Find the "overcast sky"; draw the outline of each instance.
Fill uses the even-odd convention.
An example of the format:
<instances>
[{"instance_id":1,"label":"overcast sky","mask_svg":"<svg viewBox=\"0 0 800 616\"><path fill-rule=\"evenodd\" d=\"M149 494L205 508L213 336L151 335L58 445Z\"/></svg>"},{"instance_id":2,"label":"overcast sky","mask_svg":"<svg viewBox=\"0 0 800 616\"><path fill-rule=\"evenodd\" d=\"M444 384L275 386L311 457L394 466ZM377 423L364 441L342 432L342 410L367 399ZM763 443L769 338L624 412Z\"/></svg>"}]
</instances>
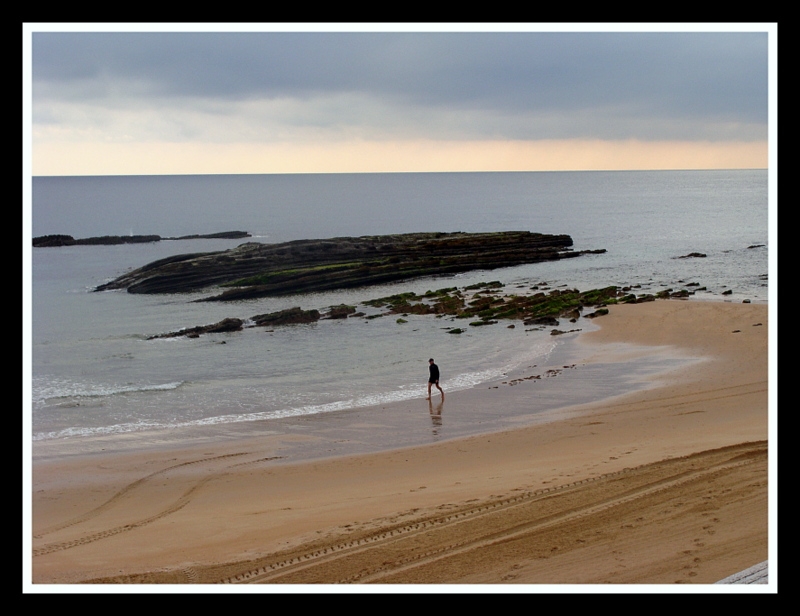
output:
<instances>
[{"instance_id":1,"label":"overcast sky","mask_svg":"<svg viewBox=\"0 0 800 616\"><path fill-rule=\"evenodd\" d=\"M30 57L33 174L258 173L284 172L767 167L768 32L754 27L750 32L50 32L33 30Z\"/></svg>"}]
</instances>

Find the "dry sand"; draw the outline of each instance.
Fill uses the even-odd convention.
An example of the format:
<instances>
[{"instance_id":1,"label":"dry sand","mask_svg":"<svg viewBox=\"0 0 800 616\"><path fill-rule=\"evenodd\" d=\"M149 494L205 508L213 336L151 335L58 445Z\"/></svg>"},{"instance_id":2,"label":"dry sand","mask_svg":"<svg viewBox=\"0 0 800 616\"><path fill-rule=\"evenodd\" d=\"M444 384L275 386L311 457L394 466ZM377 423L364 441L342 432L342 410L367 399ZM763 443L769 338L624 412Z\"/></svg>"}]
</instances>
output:
<instances>
[{"instance_id":1,"label":"dry sand","mask_svg":"<svg viewBox=\"0 0 800 616\"><path fill-rule=\"evenodd\" d=\"M32 583L186 583L587 584L709 584L768 559L768 311L766 305L666 300L631 306L616 306L597 322L602 329L581 335L578 343L589 359L620 351L620 342L669 348L675 353L699 359L662 376L645 390L561 412L546 423L435 444L365 455L283 465L261 438L221 442L190 448L71 457L33 462ZM500 388L486 392L454 392L447 397L446 408L465 396L483 396L489 404L520 403L522 388Z\"/></svg>"}]
</instances>

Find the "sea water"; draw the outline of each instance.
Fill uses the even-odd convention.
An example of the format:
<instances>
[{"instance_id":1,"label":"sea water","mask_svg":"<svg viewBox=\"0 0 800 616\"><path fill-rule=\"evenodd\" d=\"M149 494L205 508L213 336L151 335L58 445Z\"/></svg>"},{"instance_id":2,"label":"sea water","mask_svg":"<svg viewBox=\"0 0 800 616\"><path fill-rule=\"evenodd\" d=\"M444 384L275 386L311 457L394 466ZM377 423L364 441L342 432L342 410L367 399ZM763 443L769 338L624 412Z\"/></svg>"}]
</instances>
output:
<instances>
[{"instance_id":1,"label":"sea water","mask_svg":"<svg viewBox=\"0 0 800 616\"><path fill-rule=\"evenodd\" d=\"M311 434L331 418L380 410L382 404L425 398L429 356L439 363L446 392L481 387L525 366L546 366L560 360L575 337L501 323L452 336L446 330L466 323L430 316L355 318L220 334L147 340L155 334L214 323L226 317L245 318L294 306L321 310L344 302L373 315L380 310L363 306L363 301L408 291L418 292L499 280L505 293L527 293L534 285L585 290L610 285L642 285L634 291L654 293L664 289L697 289L692 299L767 301L768 239L767 171L731 171L583 172L63 177L33 177L32 235L67 234L77 237L156 234L166 238L242 229L253 236L245 241L270 243L301 239L429 231L464 232L516 230L571 235L574 250L606 249L606 253L497 270L427 278L365 288L227 303L193 301L216 292L212 289L190 294L136 295L121 291L93 292L94 287L134 268L170 255L231 249L246 240L163 240L157 243L32 249L31 399L22 408L35 443L74 443L84 439L174 431L278 426L303 419L302 429ZM567 386L567 378L529 410L576 402L576 391L592 396L611 395L626 386L622 378L603 388ZM487 427L481 420L444 434L451 437ZM594 327L584 319L564 330ZM426 438L440 438L443 431L434 429ZM694 252L707 256L683 258Z\"/></svg>"}]
</instances>

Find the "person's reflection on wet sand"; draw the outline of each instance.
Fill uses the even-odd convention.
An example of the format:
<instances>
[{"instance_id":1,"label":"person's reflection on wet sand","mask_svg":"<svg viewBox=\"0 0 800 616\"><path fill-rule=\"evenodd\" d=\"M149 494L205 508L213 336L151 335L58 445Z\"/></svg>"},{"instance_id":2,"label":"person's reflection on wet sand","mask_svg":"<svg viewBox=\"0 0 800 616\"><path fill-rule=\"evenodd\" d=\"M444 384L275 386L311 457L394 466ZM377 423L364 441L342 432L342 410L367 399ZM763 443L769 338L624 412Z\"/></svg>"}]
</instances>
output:
<instances>
[{"instance_id":1,"label":"person's reflection on wet sand","mask_svg":"<svg viewBox=\"0 0 800 616\"><path fill-rule=\"evenodd\" d=\"M429 400L429 410L432 422L433 430L433 434L435 437L438 436L440 427L442 426L442 418L443 400L440 400L438 403L434 404L432 400Z\"/></svg>"}]
</instances>

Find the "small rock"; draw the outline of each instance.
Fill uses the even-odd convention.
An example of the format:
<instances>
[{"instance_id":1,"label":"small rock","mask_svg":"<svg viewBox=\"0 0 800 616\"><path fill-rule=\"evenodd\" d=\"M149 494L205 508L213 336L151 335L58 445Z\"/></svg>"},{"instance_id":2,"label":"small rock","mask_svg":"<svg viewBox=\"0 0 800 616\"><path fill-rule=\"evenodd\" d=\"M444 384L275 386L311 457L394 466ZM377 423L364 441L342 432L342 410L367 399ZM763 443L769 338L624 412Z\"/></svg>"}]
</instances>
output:
<instances>
[{"instance_id":1,"label":"small rock","mask_svg":"<svg viewBox=\"0 0 800 616\"><path fill-rule=\"evenodd\" d=\"M292 324L301 324L315 322L320 319L320 313L316 310L303 311L299 306L275 312L253 316L252 319L257 326L270 326Z\"/></svg>"}]
</instances>

